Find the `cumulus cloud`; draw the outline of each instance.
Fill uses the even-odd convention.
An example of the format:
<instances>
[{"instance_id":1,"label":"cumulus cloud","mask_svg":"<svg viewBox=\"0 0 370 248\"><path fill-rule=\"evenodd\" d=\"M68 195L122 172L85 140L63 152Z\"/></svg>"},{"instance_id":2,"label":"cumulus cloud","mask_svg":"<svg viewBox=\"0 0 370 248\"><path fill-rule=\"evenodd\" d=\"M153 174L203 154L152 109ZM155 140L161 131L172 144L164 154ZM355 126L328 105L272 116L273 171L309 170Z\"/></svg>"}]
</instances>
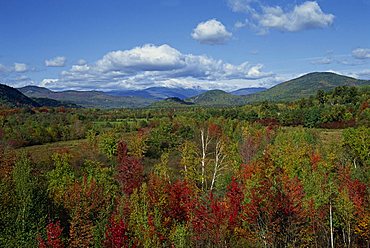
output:
<instances>
[{"instance_id":1,"label":"cumulus cloud","mask_svg":"<svg viewBox=\"0 0 370 248\"><path fill-rule=\"evenodd\" d=\"M285 32L297 32L303 30L325 28L330 26L333 24L335 16L331 14L324 13L319 5L316 1L307 1L299 5L295 5L293 9L289 10L285 10L280 6L273 6L263 5L256 0L255 1L247 0L230 0L229 5L233 11L246 12L248 15L245 25L258 30L262 34L266 34L269 30L274 29ZM240 22L237 26L242 26Z\"/></svg>"},{"instance_id":2,"label":"cumulus cloud","mask_svg":"<svg viewBox=\"0 0 370 248\"><path fill-rule=\"evenodd\" d=\"M48 67L64 67L66 63L66 58L62 56L59 56L55 57L51 59L45 60L45 65Z\"/></svg>"},{"instance_id":3,"label":"cumulus cloud","mask_svg":"<svg viewBox=\"0 0 370 248\"><path fill-rule=\"evenodd\" d=\"M317 2L306 2L301 5L295 6L293 11L288 12L284 12L281 7L263 7L263 13L258 18L259 24L264 28L270 29L273 28L278 29L283 31L294 32L307 29L322 28L330 26L334 20L334 15L330 14L325 14L321 9Z\"/></svg>"},{"instance_id":4,"label":"cumulus cloud","mask_svg":"<svg viewBox=\"0 0 370 248\"><path fill-rule=\"evenodd\" d=\"M199 23L196 28L195 28L191 34L191 35L193 39L198 41L203 44L207 44L211 45L222 44L226 43L232 36L232 33L228 32L225 26L220 22L215 19L212 19L207 21Z\"/></svg>"},{"instance_id":5,"label":"cumulus cloud","mask_svg":"<svg viewBox=\"0 0 370 248\"><path fill-rule=\"evenodd\" d=\"M28 66L26 64L22 63L14 63L14 71L19 73L23 73L28 71Z\"/></svg>"},{"instance_id":6,"label":"cumulus cloud","mask_svg":"<svg viewBox=\"0 0 370 248\"><path fill-rule=\"evenodd\" d=\"M57 83L58 81L58 79L44 79L40 82L40 86L43 87L47 87L48 85L52 85L53 83Z\"/></svg>"},{"instance_id":7,"label":"cumulus cloud","mask_svg":"<svg viewBox=\"0 0 370 248\"><path fill-rule=\"evenodd\" d=\"M46 79L40 84L55 89L99 89L103 90L118 89L140 89L152 86L183 87L199 87L212 89L219 88L227 90L242 87L255 86L262 82L268 84L276 79L274 73L264 72L262 64L253 64L246 62L236 65L232 64L203 55L184 54L169 45L163 45L157 46L149 44L127 50L122 50L109 52L93 64L78 65L74 65L68 70L63 71L58 79Z\"/></svg>"},{"instance_id":8,"label":"cumulus cloud","mask_svg":"<svg viewBox=\"0 0 370 248\"><path fill-rule=\"evenodd\" d=\"M71 69L69 70L72 72L85 72L90 70L90 67L86 64L82 65L73 65Z\"/></svg>"},{"instance_id":9,"label":"cumulus cloud","mask_svg":"<svg viewBox=\"0 0 370 248\"><path fill-rule=\"evenodd\" d=\"M364 48L357 48L352 51L352 56L357 59L369 59L370 57L370 49Z\"/></svg>"},{"instance_id":10,"label":"cumulus cloud","mask_svg":"<svg viewBox=\"0 0 370 248\"><path fill-rule=\"evenodd\" d=\"M176 69L182 66L181 53L175 49L167 45L157 46L148 44L141 47L137 47L133 49L129 50L122 50L110 52L104 56L101 60L97 61L97 65L100 70L107 71L130 71L130 69L136 70L149 71L163 71Z\"/></svg>"}]
</instances>

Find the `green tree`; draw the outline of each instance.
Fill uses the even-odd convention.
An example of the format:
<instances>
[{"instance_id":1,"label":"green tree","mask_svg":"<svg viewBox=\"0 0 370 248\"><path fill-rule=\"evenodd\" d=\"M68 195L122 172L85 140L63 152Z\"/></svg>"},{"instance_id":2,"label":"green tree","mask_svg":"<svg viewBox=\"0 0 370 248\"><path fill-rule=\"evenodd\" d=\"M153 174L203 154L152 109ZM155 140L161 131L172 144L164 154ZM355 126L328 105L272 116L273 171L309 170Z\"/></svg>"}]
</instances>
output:
<instances>
[{"instance_id":1,"label":"green tree","mask_svg":"<svg viewBox=\"0 0 370 248\"><path fill-rule=\"evenodd\" d=\"M52 157L54 162L55 168L51 171L47 173L48 185L48 191L50 196L54 199L55 203L59 204L63 204L63 197L68 187L69 187L73 184L75 180L75 176L71 166L69 163L70 156L66 154L54 154Z\"/></svg>"},{"instance_id":2,"label":"green tree","mask_svg":"<svg viewBox=\"0 0 370 248\"><path fill-rule=\"evenodd\" d=\"M101 152L111 159L117 154L117 140L114 133L112 132L106 132L99 136L99 148Z\"/></svg>"},{"instance_id":3,"label":"green tree","mask_svg":"<svg viewBox=\"0 0 370 248\"><path fill-rule=\"evenodd\" d=\"M185 179L189 180L195 183L199 181L200 180L200 176L198 172L198 168L200 164L201 160L199 155L197 146L194 142L190 141L185 141L180 148L181 155L181 159L180 163Z\"/></svg>"},{"instance_id":4,"label":"green tree","mask_svg":"<svg viewBox=\"0 0 370 248\"><path fill-rule=\"evenodd\" d=\"M352 160L354 166L357 167L357 165L370 165L370 128L364 127L360 127L358 128L351 128L344 130L343 135L343 144L346 151Z\"/></svg>"},{"instance_id":5,"label":"green tree","mask_svg":"<svg viewBox=\"0 0 370 248\"><path fill-rule=\"evenodd\" d=\"M13 178L15 189L16 198L17 204L17 216L15 221L16 231L15 236L16 234L17 247L33 247L35 244L35 228L36 223L35 222L33 209L34 205L33 198L35 191L35 181L33 177L31 172L31 168L32 168L30 159L23 153L16 162L13 172Z\"/></svg>"}]
</instances>

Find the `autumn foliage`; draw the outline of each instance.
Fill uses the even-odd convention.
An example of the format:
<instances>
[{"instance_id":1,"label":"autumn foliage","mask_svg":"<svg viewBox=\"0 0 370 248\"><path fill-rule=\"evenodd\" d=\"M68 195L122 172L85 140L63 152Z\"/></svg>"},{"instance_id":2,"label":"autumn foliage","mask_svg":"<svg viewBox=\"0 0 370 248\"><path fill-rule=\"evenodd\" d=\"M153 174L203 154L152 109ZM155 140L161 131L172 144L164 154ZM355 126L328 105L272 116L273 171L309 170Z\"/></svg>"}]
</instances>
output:
<instances>
[{"instance_id":1,"label":"autumn foliage","mask_svg":"<svg viewBox=\"0 0 370 248\"><path fill-rule=\"evenodd\" d=\"M169 111L143 110L132 112L128 110L86 110L90 115L73 115L69 109L39 110L39 114L61 114L60 120L69 127L42 128L40 132L48 130L55 140L71 138L65 132L85 118L90 118L88 139L45 151L41 155L34 152L37 147L27 148L29 155L18 155L19 151L10 149L5 128L0 130L0 247L30 247L51 248L74 247L246 247L329 247L332 242L334 247L368 247L370 243L369 155L368 134L369 128L364 126L343 130L320 130L301 127L278 127L281 117L297 105L278 105L264 109L259 106L242 107L238 110L252 113L243 116L234 109L203 109L199 112L174 110ZM352 106L353 112L360 108L362 115L368 113L367 102L361 105ZM22 120L8 120L16 123Z\"/></svg>"}]
</instances>

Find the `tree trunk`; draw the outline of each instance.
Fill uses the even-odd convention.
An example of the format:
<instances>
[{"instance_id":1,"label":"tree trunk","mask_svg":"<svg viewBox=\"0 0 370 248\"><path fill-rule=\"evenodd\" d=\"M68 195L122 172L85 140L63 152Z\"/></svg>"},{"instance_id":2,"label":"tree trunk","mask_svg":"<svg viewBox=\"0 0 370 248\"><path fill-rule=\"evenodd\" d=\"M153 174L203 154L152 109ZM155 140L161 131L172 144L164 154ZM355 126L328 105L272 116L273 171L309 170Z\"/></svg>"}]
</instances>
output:
<instances>
[{"instance_id":1,"label":"tree trunk","mask_svg":"<svg viewBox=\"0 0 370 248\"><path fill-rule=\"evenodd\" d=\"M332 209L332 205L330 200L329 212L330 214L330 236L331 244L331 248L334 248L334 241L333 226L333 222Z\"/></svg>"},{"instance_id":2,"label":"tree trunk","mask_svg":"<svg viewBox=\"0 0 370 248\"><path fill-rule=\"evenodd\" d=\"M209 141L209 136L207 131L207 135L205 137L205 133L204 129L201 129L201 139L202 151L201 168L201 180L202 190L204 189L205 179L205 172L206 160L207 152Z\"/></svg>"}]
</instances>

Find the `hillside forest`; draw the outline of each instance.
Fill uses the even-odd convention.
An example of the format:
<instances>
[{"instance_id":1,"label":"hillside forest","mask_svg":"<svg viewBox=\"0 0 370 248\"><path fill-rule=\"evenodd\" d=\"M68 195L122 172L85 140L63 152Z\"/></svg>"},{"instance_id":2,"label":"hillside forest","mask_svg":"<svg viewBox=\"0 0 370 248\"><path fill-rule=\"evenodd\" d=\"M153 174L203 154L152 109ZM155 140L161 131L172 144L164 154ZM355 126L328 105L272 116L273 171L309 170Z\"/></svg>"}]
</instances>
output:
<instances>
[{"instance_id":1,"label":"hillside forest","mask_svg":"<svg viewBox=\"0 0 370 248\"><path fill-rule=\"evenodd\" d=\"M179 108L108 109L55 107L0 107L0 247L31 247L50 248L73 247L326 247L370 247L370 89L341 86L329 91L320 90L313 96L282 103L266 101L235 107L206 107L189 105Z\"/></svg>"}]
</instances>

